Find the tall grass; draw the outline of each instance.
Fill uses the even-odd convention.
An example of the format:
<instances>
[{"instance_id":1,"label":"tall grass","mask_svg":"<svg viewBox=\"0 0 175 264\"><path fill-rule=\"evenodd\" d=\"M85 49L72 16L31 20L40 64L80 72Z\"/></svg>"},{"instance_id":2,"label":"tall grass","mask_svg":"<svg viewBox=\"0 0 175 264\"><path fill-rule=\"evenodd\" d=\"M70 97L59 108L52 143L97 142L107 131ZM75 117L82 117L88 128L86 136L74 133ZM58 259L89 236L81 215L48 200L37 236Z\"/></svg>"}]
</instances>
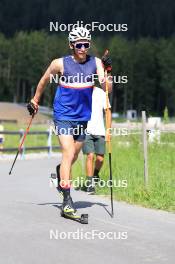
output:
<instances>
[{"instance_id":1,"label":"tall grass","mask_svg":"<svg viewBox=\"0 0 175 264\"><path fill-rule=\"evenodd\" d=\"M42 135L38 134L36 135L32 135L28 134L25 141L25 147L43 146L47 146L47 135ZM17 147L19 146L20 138L20 136L18 135L5 135L4 148ZM18 131L21 129L26 130L26 125L10 124L5 124L4 126L4 130L14 131ZM46 131L50 128L49 127L48 125L37 125L33 124L30 129L30 131ZM52 137L52 144L56 146L58 145L58 140L56 136L54 134Z\"/></svg>"},{"instance_id":2,"label":"tall grass","mask_svg":"<svg viewBox=\"0 0 175 264\"><path fill-rule=\"evenodd\" d=\"M120 200L149 207L171 211L175 211L175 133L161 133L161 144L153 143L148 145L148 168L149 176L147 189L144 185L143 150L142 142L140 134L136 135L118 136L112 138L112 164L113 178L116 182L117 187L113 187L114 193L114 198ZM47 146L47 135L28 135L26 139L25 146ZM73 167L73 175L74 179L84 177L86 173L83 164L83 160L79 159ZM5 140L4 147L17 147L19 144L19 136L10 135L6 135ZM109 174L108 155L106 152L104 164L100 173L101 178L106 181L109 179ZM5 130L17 131L22 128L26 130L26 127L12 124L5 124ZM48 125L32 125L31 130L45 131L49 128ZM102 195L109 195L109 188L107 187L101 188L97 186L97 194ZM52 136L52 141L53 145L58 145L58 140L56 136ZM127 187L124 187L123 182L127 183Z\"/></svg>"},{"instance_id":3,"label":"tall grass","mask_svg":"<svg viewBox=\"0 0 175 264\"><path fill-rule=\"evenodd\" d=\"M170 145L166 143L175 142L174 135L167 134L169 135L163 135L163 140L164 144L153 143L148 145L148 168L149 176L147 189L144 184L144 173L143 150L140 135L133 135L118 137L114 137L112 140L112 162L113 178L116 182L114 189L114 199L125 201L129 203L139 204L144 206L171 211L175 211L175 145ZM109 179L109 174L108 155L105 155L105 159L103 167L100 173L101 178L106 181ZM84 167L82 170L82 163L80 160L74 165L73 171L74 179L85 173ZM101 188L97 186L97 194L104 195L109 195L109 188L107 187ZM123 184L127 182L127 187Z\"/></svg>"}]
</instances>

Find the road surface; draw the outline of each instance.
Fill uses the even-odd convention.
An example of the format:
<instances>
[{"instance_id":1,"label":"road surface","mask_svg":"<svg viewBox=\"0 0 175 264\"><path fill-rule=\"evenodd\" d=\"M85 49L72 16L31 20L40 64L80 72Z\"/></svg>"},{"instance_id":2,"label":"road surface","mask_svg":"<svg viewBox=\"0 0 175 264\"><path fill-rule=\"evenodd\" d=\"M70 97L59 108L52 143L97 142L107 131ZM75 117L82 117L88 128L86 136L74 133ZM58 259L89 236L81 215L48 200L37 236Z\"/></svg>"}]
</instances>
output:
<instances>
[{"instance_id":1,"label":"road surface","mask_svg":"<svg viewBox=\"0 0 175 264\"><path fill-rule=\"evenodd\" d=\"M57 158L45 159L18 161L11 176L7 175L13 161L0 161L0 263L7 264L50 264L54 263L63 264L85 263L98 264L153 264L171 264L175 263L175 215L170 213L143 208L129 205L119 202L114 203L115 216L112 220L109 214L110 208L110 201L106 198L95 196L89 196L85 193L78 191L72 191L72 196L79 213L89 213L89 224L85 225L60 217L60 211L61 199L58 195L55 189L49 187L49 182L48 177L55 167L57 163Z\"/></svg>"}]
</instances>

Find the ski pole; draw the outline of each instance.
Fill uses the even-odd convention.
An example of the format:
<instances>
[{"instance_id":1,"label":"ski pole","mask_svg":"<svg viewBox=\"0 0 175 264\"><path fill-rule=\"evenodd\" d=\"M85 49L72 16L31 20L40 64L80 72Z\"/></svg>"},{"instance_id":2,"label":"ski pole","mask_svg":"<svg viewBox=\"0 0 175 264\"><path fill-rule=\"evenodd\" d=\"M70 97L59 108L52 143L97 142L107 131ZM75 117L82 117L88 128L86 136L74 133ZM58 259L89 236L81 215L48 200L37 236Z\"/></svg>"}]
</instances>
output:
<instances>
[{"instance_id":1,"label":"ski pole","mask_svg":"<svg viewBox=\"0 0 175 264\"><path fill-rule=\"evenodd\" d=\"M34 114L33 114L30 119L29 122L28 127L27 127L23 137L20 144L18 148L18 151L17 152L14 160L10 170L9 173L9 175L11 175L13 168L16 162L18 156L21 151L23 144L28 133L33 119L34 118Z\"/></svg>"},{"instance_id":2,"label":"ski pole","mask_svg":"<svg viewBox=\"0 0 175 264\"><path fill-rule=\"evenodd\" d=\"M107 77L107 70L105 70L106 87L106 128L107 132L106 139L108 147L109 161L109 172L110 186L111 203L111 217L115 216L114 215L113 202L113 191L112 172L112 154L111 141L111 137L109 133L110 126L109 113L109 97L108 95L109 91ZM106 50L105 53L106 56L108 54L108 50Z\"/></svg>"}]
</instances>

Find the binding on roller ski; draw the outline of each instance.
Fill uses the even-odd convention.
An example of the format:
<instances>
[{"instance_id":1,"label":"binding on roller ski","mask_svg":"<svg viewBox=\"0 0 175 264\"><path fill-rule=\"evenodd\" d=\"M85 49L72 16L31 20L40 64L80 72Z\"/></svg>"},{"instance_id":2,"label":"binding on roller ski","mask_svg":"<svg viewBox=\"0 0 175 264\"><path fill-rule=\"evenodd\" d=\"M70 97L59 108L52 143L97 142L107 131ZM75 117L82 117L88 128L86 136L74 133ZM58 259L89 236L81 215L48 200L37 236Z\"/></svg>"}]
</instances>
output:
<instances>
[{"instance_id":1,"label":"binding on roller ski","mask_svg":"<svg viewBox=\"0 0 175 264\"><path fill-rule=\"evenodd\" d=\"M60 195L63 199L63 202L61 210L60 215L65 218L74 220L79 222L82 224L88 224L88 214L83 214L79 215L78 216L77 211L74 207L72 199L70 195L66 195L63 193L64 191L60 185L60 176L59 169L60 171L60 166L59 164L56 168L56 173L51 173L50 180L50 185L51 187L55 186Z\"/></svg>"}]
</instances>

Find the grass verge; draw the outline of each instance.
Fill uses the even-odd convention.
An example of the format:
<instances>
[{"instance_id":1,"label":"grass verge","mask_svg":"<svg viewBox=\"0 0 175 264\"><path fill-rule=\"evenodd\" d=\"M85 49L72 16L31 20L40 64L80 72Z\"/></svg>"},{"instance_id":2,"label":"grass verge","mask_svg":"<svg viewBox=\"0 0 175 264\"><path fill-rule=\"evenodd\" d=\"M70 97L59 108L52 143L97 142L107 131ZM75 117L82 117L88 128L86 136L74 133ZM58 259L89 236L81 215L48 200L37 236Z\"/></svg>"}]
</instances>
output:
<instances>
[{"instance_id":1,"label":"grass verge","mask_svg":"<svg viewBox=\"0 0 175 264\"><path fill-rule=\"evenodd\" d=\"M144 172L143 151L140 136L132 135L125 137L115 137L112 141L112 159L113 179L115 180L114 189L114 199L125 201L132 204L138 204L147 207L165 210L175 212L175 146L167 144L174 141L174 135L167 135L167 137L163 136L163 141L166 140L166 144L150 144L148 148L148 161L149 181L146 189L144 185ZM85 176L85 171L84 166L82 166L83 161L79 160L74 166L73 171L74 180L78 177ZM106 181L109 179L108 153L107 154L100 174L101 178ZM110 192L108 187L102 187L104 188L97 187L97 194L109 196Z\"/></svg>"}]
</instances>

